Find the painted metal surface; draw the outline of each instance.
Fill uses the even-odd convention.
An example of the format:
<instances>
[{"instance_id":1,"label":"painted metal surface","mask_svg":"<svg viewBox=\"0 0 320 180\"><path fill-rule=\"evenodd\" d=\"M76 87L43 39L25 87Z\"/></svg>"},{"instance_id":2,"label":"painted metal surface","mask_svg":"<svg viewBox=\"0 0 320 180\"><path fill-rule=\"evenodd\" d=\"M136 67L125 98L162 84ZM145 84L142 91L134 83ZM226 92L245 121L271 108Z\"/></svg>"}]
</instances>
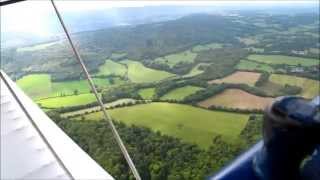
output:
<instances>
[{"instance_id":1,"label":"painted metal surface","mask_svg":"<svg viewBox=\"0 0 320 180\"><path fill-rule=\"evenodd\" d=\"M101 179L108 180L113 180L113 177L110 175L76 144L28 97L16 86L5 73L1 71L1 161L1 179L88 179L97 180Z\"/></svg>"}]
</instances>

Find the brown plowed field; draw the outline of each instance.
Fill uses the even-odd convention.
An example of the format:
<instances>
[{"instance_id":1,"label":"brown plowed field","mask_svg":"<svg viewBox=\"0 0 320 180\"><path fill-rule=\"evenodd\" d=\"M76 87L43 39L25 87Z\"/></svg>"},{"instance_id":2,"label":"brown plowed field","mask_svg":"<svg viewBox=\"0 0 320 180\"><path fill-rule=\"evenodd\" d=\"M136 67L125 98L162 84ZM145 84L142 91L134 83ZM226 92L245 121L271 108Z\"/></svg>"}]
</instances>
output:
<instances>
[{"instance_id":1,"label":"brown plowed field","mask_svg":"<svg viewBox=\"0 0 320 180\"><path fill-rule=\"evenodd\" d=\"M207 82L210 84L217 83L215 84L224 83L241 84L247 84L253 86L259 78L261 74L260 73L252 72L241 71L237 71L232 74L220 79L217 79L209 81Z\"/></svg>"},{"instance_id":2,"label":"brown plowed field","mask_svg":"<svg viewBox=\"0 0 320 180\"><path fill-rule=\"evenodd\" d=\"M246 92L242 90L236 89L226 89L221 93L198 103L199 106L208 108L209 107L213 105L218 106L226 107L229 108L248 109L264 109L268 104L272 102L273 98L260 97Z\"/></svg>"}]
</instances>

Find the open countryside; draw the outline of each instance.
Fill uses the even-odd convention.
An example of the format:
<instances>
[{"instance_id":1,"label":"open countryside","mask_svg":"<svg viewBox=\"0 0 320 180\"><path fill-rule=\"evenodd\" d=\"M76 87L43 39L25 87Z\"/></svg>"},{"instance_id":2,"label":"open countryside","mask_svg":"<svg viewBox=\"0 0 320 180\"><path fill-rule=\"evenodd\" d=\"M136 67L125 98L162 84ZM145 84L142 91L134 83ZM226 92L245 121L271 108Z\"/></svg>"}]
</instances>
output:
<instances>
[{"instance_id":1,"label":"open countryside","mask_svg":"<svg viewBox=\"0 0 320 180\"><path fill-rule=\"evenodd\" d=\"M129 107L119 108L109 111L111 115L114 119L125 123L129 125L133 124L151 128L155 131L159 131L165 134L183 139L185 141L198 144L203 148L207 148L215 135L222 135L222 137L230 142L237 141L237 137L245 125L248 119L248 115L237 114L233 113L217 112L205 110L199 108L195 108L191 106L167 103L149 103L151 104L139 105ZM87 120L101 120L102 116L101 111L97 113L93 113L83 116Z\"/></svg>"},{"instance_id":2,"label":"open countryside","mask_svg":"<svg viewBox=\"0 0 320 180\"><path fill-rule=\"evenodd\" d=\"M186 87L182 87L180 88L174 89L170 91L160 98L163 100L171 100L169 99L174 100L182 100L186 97L190 95L195 93L200 90L204 88L192 86L184 86Z\"/></svg>"},{"instance_id":3,"label":"open countryside","mask_svg":"<svg viewBox=\"0 0 320 180\"><path fill-rule=\"evenodd\" d=\"M194 14L164 21L107 28L77 33L76 38L80 46L79 50L92 76L100 97L107 111L112 117L121 137L134 158L139 157L139 161L135 162L144 179L149 180L159 179L163 180L176 179L204 179L261 139L262 114L265 107L279 96L300 96L311 99L320 93L319 50L318 37L319 27L318 16L311 13L279 15L233 12L229 14ZM18 85L28 95L69 135L96 160L105 169L117 179L128 179L132 178L120 155L109 128L102 120L102 113L83 74L70 56L69 45L64 41L47 42L3 50L3 68Z\"/></svg>"},{"instance_id":4,"label":"open countryside","mask_svg":"<svg viewBox=\"0 0 320 180\"><path fill-rule=\"evenodd\" d=\"M262 63L271 64L282 64L293 65L310 66L315 65L319 65L319 60L310 58L292 57L291 56L275 55L251 55L247 58L250 60Z\"/></svg>"}]
</instances>

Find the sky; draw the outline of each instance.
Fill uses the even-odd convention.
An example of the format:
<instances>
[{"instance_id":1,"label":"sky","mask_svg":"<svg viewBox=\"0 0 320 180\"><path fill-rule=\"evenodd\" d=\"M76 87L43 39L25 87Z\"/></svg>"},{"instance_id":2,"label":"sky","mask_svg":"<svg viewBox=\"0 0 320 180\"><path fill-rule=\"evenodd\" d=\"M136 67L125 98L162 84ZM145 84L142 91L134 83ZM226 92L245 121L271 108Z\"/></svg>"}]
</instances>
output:
<instances>
[{"instance_id":1,"label":"sky","mask_svg":"<svg viewBox=\"0 0 320 180\"><path fill-rule=\"evenodd\" d=\"M1 32L21 32L34 33L34 34L46 36L49 31L50 33L50 27L53 27L52 22L48 22L48 16L53 16L55 15L51 4L49 0L41 1L30 0L28 1L22 2L7 6L1 8ZM93 10L97 10L120 7L137 7L150 6L173 5L177 6L181 5L186 6L225 6L238 4L239 5L245 5L252 4L264 6L268 5L271 6L285 4L289 3L292 4L305 4L314 3L318 1L262 1L257 2L251 1L155 1L104 1L100 0L96 1L92 0L88 1L88 0L77 1L73 0L66 0L62 1L56 0L56 4L61 13L66 12L77 12Z\"/></svg>"}]
</instances>

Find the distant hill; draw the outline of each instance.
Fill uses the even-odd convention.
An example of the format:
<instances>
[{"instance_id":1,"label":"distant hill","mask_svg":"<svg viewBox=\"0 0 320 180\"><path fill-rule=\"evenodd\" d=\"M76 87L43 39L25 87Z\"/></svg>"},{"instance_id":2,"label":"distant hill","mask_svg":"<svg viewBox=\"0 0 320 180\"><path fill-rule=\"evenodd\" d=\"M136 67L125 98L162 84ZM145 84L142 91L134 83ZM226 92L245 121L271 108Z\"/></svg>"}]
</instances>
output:
<instances>
[{"instance_id":1,"label":"distant hill","mask_svg":"<svg viewBox=\"0 0 320 180\"><path fill-rule=\"evenodd\" d=\"M291 16L283 15L253 14L255 15L231 14L222 15L210 14L195 14L172 20L136 25L125 26L75 33L72 35L90 71L94 73L98 71L98 69L112 53L124 53L127 55L122 58L139 61L148 66L153 59L170 54L190 49L194 46L201 44L213 43L221 43L226 47L247 48L250 44L245 43L256 43L257 48L264 48L265 53L272 53L276 52L284 54L290 54L293 50L297 50L301 51L308 48L317 48L318 44L318 26L319 22L315 14L310 13ZM29 49L29 51L21 51L21 48L15 48L7 49L2 51L2 61L3 67L8 74L18 77L24 74L33 73L51 73L53 80L74 79L79 79L81 70L74 59L73 54L65 40L61 40L56 42L52 42L48 45L34 47Z\"/></svg>"}]
</instances>

